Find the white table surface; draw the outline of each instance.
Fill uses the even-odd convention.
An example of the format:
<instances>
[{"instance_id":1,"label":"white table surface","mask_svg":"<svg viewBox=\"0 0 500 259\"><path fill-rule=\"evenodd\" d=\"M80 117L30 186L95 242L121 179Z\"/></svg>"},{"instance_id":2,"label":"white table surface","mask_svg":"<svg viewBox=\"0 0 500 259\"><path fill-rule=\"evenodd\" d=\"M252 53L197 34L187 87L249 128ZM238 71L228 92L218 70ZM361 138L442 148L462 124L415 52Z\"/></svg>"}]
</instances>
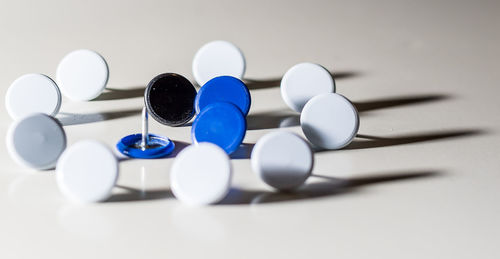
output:
<instances>
[{"instance_id":1,"label":"white table surface","mask_svg":"<svg viewBox=\"0 0 500 259\"><path fill-rule=\"evenodd\" d=\"M112 147L122 136L140 131L141 93L150 79L161 72L178 72L192 80L191 61L197 49L208 41L222 39L232 41L244 51L247 59L247 73L253 101L244 145L232 161L235 170L234 189L221 205L198 208L187 207L174 198L169 190L169 172L174 158L151 160L130 160L121 162L119 184L109 202L81 207L66 201L57 188L53 171L38 172L20 167L11 160L4 147L0 149L0 258L388 258L500 258L500 115L500 1L494 1L81 1L16 1L1 1L0 14L0 85L3 95L12 81L22 74L36 72L54 77L57 64L66 53L80 47L99 51L109 62L111 74L108 86L114 89L94 101L79 103L64 99L59 117L64 124L70 145L81 139L97 139ZM354 101L360 112L361 125L358 138L344 150L315 153L314 175L305 187L293 194L280 194L267 187L252 173L248 156L253 144L265 133L278 130L301 131L299 126L280 128L283 123L295 124L297 116L281 100L278 81L290 66L303 61L321 63L335 74L338 92ZM170 136L181 148L190 143L189 127L170 128L151 121L151 132ZM12 121L1 104L0 129L3 137Z\"/></svg>"}]
</instances>

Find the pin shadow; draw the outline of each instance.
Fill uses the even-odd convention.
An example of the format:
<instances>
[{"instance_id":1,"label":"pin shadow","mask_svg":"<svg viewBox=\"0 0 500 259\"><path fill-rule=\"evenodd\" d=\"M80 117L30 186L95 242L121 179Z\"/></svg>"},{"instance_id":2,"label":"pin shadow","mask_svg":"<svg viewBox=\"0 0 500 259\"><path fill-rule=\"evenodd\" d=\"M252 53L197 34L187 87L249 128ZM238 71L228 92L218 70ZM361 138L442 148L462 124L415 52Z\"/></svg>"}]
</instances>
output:
<instances>
[{"instance_id":1,"label":"pin shadow","mask_svg":"<svg viewBox=\"0 0 500 259\"><path fill-rule=\"evenodd\" d=\"M143 109L128 109L130 110L115 111L111 112L91 113L85 114L69 113L63 112L59 113L57 118L62 125L65 126L84 124L104 121L133 116L140 113Z\"/></svg>"},{"instance_id":2,"label":"pin shadow","mask_svg":"<svg viewBox=\"0 0 500 259\"><path fill-rule=\"evenodd\" d=\"M170 198L174 197L171 191L166 189L148 190L143 190L135 188L124 186L118 185L115 187L121 188L127 192L117 194L113 194L106 202L118 202L133 201L150 200L154 200Z\"/></svg>"},{"instance_id":3,"label":"pin shadow","mask_svg":"<svg viewBox=\"0 0 500 259\"><path fill-rule=\"evenodd\" d=\"M249 159L251 156L252 151L255 145L254 143L242 143L239 148L233 153L230 156L231 159Z\"/></svg>"},{"instance_id":4,"label":"pin shadow","mask_svg":"<svg viewBox=\"0 0 500 259\"><path fill-rule=\"evenodd\" d=\"M383 99L379 99L368 101L357 102L353 102L354 105L359 113L364 112L386 108L398 106L408 105L428 102L439 101L451 98L452 97L448 95L438 94L430 94L426 95L404 96L387 98Z\"/></svg>"},{"instance_id":5,"label":"pin shadow","mask_svg":"<svg viewBox=\"0 0 500 259\"><path fill-rule=\"evenodd\" d=\"M335 80L339 79L343 79L360 76L362 73L355 71L338 71L340 72L333 71L329 71L332 76L334 79Z\"/></svg>"},{"instance_id":6,"label":"pin shadow","mask_svg":"<svg viewBox=\"0 0 500 259\"><path fill-rule=\"evenodd\" d=\"M250 130L266 129L271 128L276 128L291 127L300 125L300 115L292 112L292 111L287 112L279 111L273 111L271 112L255 113L247 115L247 129Z\"/></svg>"},{"instance_id":7,"label":"pin shadow","mask_svg":"<svg viewBox=\"0 0 500 259\"><path fill-rule=\"evenodd\" d=\"M144 97L145 87L134 87L136 88L124 89L110 88L106 88L104 92L96 98L91 101L94 101L114 100L119 99L126 99L140 97Z\"/></svg>"},{"instance_id":8,"label":"pin shadow","mask_svg":"<svg viewBox=\"0 0 500 259\"><path fill-rule=\"evenodd\" d=\"M280 86L281 78L271 78L269 79L262 80L258 79L245 79L243 80L249 90L265 89L269 88L278 87Z\"/></svg>"},{"instance_id":9,"label":"pin shadow","mask_svg":"<svg viewBox=\"0 0 500 259\"><path fill-rule=\"evenodd\" d=\"M424 142L454 138L468 137L483 134L486 132L482 130L472 129L467 130L440 131L409 135L405 135L393 137L381 137L368 135L358 134L357 138L367 139L365 140L361 140L355 139L351 144L343 149L365 149L400 145ZM316 152L322 152L328 150L316 150Z\"/></svg>"},{"instance_id":10,"label":"pin shadow","mask_svg":"<svg viewBox=\"0 0 500 259\"><path fill-rule=\"evenodd\" d=\"M133 160L134 158L129 157L120 153L118 152L120 151L115 151L120 154L116 155L115 153L116 159L117 157L117 161L121 163L122 162Z\"/></svg>"},{"instance_id":11,"label":"pin shadow","mask_svg":"<svg viewBox=\"0 0 500 259\"><path fill-rule=\"evenodd\" d=\"M243 79L244 82L250 90L266 89L268 88L279 87L281 82L282 77L275 77L277 78L263 79L253 79L247 78ZM360 75L360 73L352 71L343 71L337 72L333 71L329 71L332 76L335 80L348 78L353 77Z\"/></svg>"},{"instance_id":12,"label":"pin shadow","mask_svg":"<svg viewBox=\"0 0 500 259\"><path fill-rule=\"evenodd\" d=\"M253 130L275 128L291 127L300 125L300 114L289 111L272 111L270 112L265 112L249 114L247 117L247 130ZM359 113L380 109L398 106L409 105L428 102L444 100L450 98L450 96L441 94L428 94L430 95L405 96L390 98L367 101L359 102L353 102Z\"/></svg>"},{"instance_id":13,"label":"pin shadow","mask_svg":"<svg viewBox=\"0 0 500 259\"><path fill-rule=\"evenodd\" d=\"M312 175L311 177L321 178L323 181L307 184L294 191L286 192L259 191L239 189L231 189L227 197L219 203L225 205L260 204L292 201L319 198L348 193L356 191L360 188L368 185L392 182L437 176L441 174L439 171L406 171L394 173L389 173L380 175L349 178L341 178L319 175Z\"/></svg>"},{"instance_id":14,"label":"pin shadow","mask_svg":"<svg viewBox=\"0 0 500 259\"><path fill-rule=\"evenodd\" d=\"M165 158L174 158L185 148L191 144L186 142L175 140L171 140L174 142L175 146L175 147L172 153Z\"/></svg>"}]
</instances>

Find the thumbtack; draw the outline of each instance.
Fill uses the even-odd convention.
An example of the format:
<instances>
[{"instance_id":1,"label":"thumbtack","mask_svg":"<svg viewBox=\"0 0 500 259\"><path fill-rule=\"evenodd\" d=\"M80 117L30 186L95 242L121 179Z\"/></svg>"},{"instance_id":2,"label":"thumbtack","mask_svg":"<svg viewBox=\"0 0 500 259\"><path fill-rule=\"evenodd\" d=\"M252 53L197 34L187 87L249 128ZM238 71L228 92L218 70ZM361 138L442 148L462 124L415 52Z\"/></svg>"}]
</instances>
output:
<instances>
[{"instance_id":1,"label":"thumbtack","mask_svg":"<svg viewBox=\"0 0 500 259\"><path fill-rule=\"evenodd\" d=\"M198 92L195 99L194 104L197 115L198 114L211 103L220 102L227 102L234 105L240 109L244 116L248 114L251 104L251 96L247 87L240 79L230 76L220 76L212 79L205 83Z\"/></svg>"},{"instance_id":2,"label":"thumbtack","mask_svg":"<svg viewBox=\"0 0 500 259\"><path fill-rule=\"evenodd\" d=\"M60 62L57 68L56 75L56 80L63 95L74 101L89 101L99 96L105 88L107 84L109 76L109 69L106 60L98 53L94 51L86 49L81 49L70 52Z\"/></svg>"},{"instance_id":3,"label":"thumbtack","mask_svg":"<svg viewBox=\"0 0 500 259\"><path fill-rule=\"evenodd\" d=\"M195 145L191 145L182 150L176 157L172 166L170 177L171 189L175 197L183 202L193 206L198 206L214 204L225 198L229 191L232 181L233 171L230 159L224 150L215 144L206 142Z\"/></svg>"},{"instance_id":4,"label":"thumbtack","mask_svg":"<svg viewBox=\"0 0 500 259\"><path fill-rule=\"evenodd\" d=\"M107 200L111 196L111 192L117 181L119 173L119 169L118 162L112 151L105 145L94 140L82 140L74 144L64 151L57 162L56 171L56 181L59 189L66 198L79 203L93 203Z\"/></svg>"},{"instance_id":5,"label":"thumbtack","mask_svg":"<svg viewBox=\"0 0 500 259\"><path fill-rule=\"evenodd\" d=\"M306 62L298 64L289 69L282 78L280 86L282 98L289 107L295 111L301 112L306 103L312 98L318 95L326 93L335 93L336 89L335 82L329 71L320 65Z\"/></svg>"},{"instance_id":6,"label":"thumbtack","mask_svg":"<svg viewBox=\"0 0 500 259\"><path fill-rule=\"evenodd\" d=\"M45 75L32 73L23 75L16 79L8 88L5 98L5 102L6 108L9 114L13 119L18 120L34 113L41 113L54 116L59 112L62 100L60 90L56 83L49 77Z\"/></svg>"},{"instance_id":7,"label":"thumbtack","mask_svg":"<svg viewBox=\"0 0 500 259\"><path fill-rule=\"evenodd\" d=\"M135 134L129 135L123 138L117 143L116 148L123 154L130 157L135 158L151 159L164 157L170 154L175 149L175 145L169 138L149 133L148 128L148 113L146 108L144 107L142 111L142 133Z\"/></svg>"},{"instance_id":8,"label":"thumbtack","mask_svg":"<svg viewBox=\"0 0 500 259\"><path fill-rule=\"evenodd\" d=\"M48 115L40 113L34 113L16 121L10 127L7 134L7 149L12 158L18 163L25 166L39 170L50 169L55 166L61 154L66 148L67 139L63 128L57 120Z\"/></svg>"},{"instance_id":9,"label":"thumbtack","mask_svg":"<svg viewBox=\"0 0 500 259\"><path fill-rule=\"evenodd\" d=\"M302 111L300 118L301 127L304 134L314 147L324 149L331 150L340 149L350 144L355 137L359 129L359 115L354 105L345 97L339 94L333 93L326 93L315 96L307 102Z\"/></svg>"},{"instance_id":10,"label":"thumbtack","mask_svg":"<svg viewBox=\"0 0 500 259\"><path fill-rule=\"evenodd\" d=\"M35 113L41 113L56 117L60 109L62 101L62 94L73 100L83 101L93 99L100 95L105 88L108 80L109 74L108 66L104 58L94 51L82 49L71 52L62 59L57 68L56 81L45 75L34 73L22 75L11 84L8 89L5 98L5 102L8 113L13 119L17 120Z\"/></svg>"},{"instance_id":11,"label":"thumbtack","mask_svg":"<svg viewBox=\"0 0 500 259\"><path fill-rule=\"evenodd\" d=\"M174 73L165 73L157 76L149 82L146 88L144 97L145 105L149 114L157 121L162 124L169 126L180 126L185 124L193 118L194 114L194 101L197 93L195 88L191 82L181 75Z\"/></svg>"},{"instance_id":12,"label":"thumbtack","mask_svg":"<svg viewBox=\"0 0 500 259\"><path fill-rule=\"evenodd\" d=\"M258 140L252 151L251 158L251 163L253 171L267 184L281 191L289 191L300 187L308 178L311 174L314 163L314 154L308 143L301 137L293 133L286 131L276 131L267 134Z\"/></svg>"},{"instance_id":13,"label":"thumbtack","mask_svg":"<svg viewBox=\"0 0 500 259\"><path fill-rule=\"evenodd\" d=\"M191 138L193 143L196 144L204 142L209 142L215 144L224 150L228 154L235 152L241 144L245 136L247 126L244 115L238 107L228 102L216 102L208 105L200 112L194 121L191 130Z\"/></svg>"},{"instance_id":14,"label":"thumbtack","mask_svg":"<svg viewBox=\"0 0 500 259\"><path fill-rule=\"evenodd\" d=\"M196 53L192 63L192 68L194 77L197 83L202 86L213 78L224 75L231 76L241 79L244 75L246 68L246 63L245 58L241 50L231 42L218 40L204 44Z\"/></svg>"}]
</instances>

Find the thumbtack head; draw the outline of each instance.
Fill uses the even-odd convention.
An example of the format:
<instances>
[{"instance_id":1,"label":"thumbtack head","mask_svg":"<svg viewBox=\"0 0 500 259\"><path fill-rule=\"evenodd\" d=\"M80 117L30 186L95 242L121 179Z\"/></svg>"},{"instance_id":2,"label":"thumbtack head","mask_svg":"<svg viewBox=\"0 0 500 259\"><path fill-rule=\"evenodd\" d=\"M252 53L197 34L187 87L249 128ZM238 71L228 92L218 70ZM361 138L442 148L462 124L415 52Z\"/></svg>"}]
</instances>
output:
<instances>
[{"instance_id":1,"label":"thumbtack head","mask_svg":"<svg viewBox=\"0 0 500 259\"><path fill-rule=\"evenodd\" d=\"M195 88L189 80L179 74L171 73L165 73L159 75L152 79L146 88L145 93L145 104L149 114L157 121L162 124L169 126L180 126L185 124L193 118L194 114L194 100L197 93Z\"/></svg>"},{"instance_id":2,"label":"thumbtack head","mask_svg":"<svg viewBox=\"0 0 500 259\"><path fill-rule=\"evenodd\" d=\"M65 56L60 62L57 68L56 75L56 80L63 95L72 100L79 101L89 101L99 96L105 88L107 84L109 76L109 69L105 60L101 55L94 51L86 49L81 49L73 51Z\"/></svg>"}]
</instances>

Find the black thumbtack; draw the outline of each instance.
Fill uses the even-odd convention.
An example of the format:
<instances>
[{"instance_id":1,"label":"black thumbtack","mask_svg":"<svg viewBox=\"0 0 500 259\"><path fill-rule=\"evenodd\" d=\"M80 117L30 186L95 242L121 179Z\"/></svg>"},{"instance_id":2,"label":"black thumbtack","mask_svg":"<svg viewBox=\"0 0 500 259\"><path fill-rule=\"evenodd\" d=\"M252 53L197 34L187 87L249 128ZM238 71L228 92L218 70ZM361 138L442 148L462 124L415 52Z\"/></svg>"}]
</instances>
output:
<instances>
[{"instance_id":1,"label":"black thumbtack","mask_svg":"<svg viewBox=\"0 0 500 259\"><path fill-rule=\"evenodd\" d=\"M171 73L165 73L159 75L152 79L146 88L145 93L145 105L149 113L156 120L164 125L173 126L179 126L184 124L191 120L194 115L194 101L197 93L195 88L189 80L179 74Z\"/></svg>"}]
</instances>

